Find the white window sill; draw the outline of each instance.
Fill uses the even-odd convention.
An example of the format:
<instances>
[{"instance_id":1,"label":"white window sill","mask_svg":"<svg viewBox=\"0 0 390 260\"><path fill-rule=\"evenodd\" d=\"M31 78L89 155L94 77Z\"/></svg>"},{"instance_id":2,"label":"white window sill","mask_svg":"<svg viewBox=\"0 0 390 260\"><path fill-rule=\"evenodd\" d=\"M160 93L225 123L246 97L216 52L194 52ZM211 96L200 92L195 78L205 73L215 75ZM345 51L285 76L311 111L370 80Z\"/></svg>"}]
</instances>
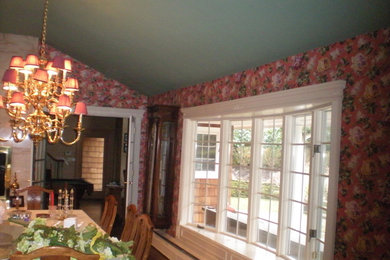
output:
<instances>
[{"instance_id":1,"label":"white window sill","mask_svg":"<svg viewBox=\"0 0 390 260\"><path fill-rule=\"evenodd\" d=\"M178 242L190 252L201 259L205 259L204 256L209 257L213 256L217 259L249 259L282 260L283 258L277 256L271 252L251 244L249 244L241 240L222 234L218 234L204 229L200 229L189 225L180 226L177 238L180 242ZM198 250L199 245L203 249Z\"/></svg>"}]
</instances>

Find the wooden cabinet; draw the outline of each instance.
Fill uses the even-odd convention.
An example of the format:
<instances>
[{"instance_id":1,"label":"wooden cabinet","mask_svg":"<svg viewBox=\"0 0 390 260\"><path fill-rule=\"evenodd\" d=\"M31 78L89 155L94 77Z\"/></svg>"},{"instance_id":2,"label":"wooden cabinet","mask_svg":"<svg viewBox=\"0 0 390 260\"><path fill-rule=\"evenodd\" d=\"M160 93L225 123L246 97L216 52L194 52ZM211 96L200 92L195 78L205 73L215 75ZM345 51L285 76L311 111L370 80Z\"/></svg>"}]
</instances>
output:
<instances>
[{"instance_id":1,"label":"wooden cabinet","mask_svg":"<svg viewBox=\"0 0 390 260\"><path fill-rule=\"evenodd\" d=\"M169 228L171 224L172 198L173 188L175 149L177 122L179 107L158 105L156 106L148 107L149 117L148 157L147 157L145 195L144 206L144 212L149 214L153 223L156 228Z\"/></svg>"}]
</instances>

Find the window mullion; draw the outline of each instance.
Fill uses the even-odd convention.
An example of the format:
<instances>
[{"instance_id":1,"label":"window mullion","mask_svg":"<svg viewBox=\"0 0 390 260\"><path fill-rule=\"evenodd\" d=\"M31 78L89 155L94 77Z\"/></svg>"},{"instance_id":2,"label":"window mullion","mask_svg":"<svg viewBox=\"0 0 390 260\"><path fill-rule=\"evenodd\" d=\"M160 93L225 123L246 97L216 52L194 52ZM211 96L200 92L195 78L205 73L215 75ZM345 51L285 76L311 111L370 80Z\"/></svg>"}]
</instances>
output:
<instances>
[{"instance_id":1,"label":"window mullion","mask_svg":"<svg viewBox=\"0 0 390 260\"><path fill-rule=\"evenodd\" d=\"M191 204L191 199L193 195L193 186L192 181L194 177L194 169L193 165L194 151L194 141L196 130L196 122L188 119L183 119L183 128L187 131L183 131L182 152L181 160L182 160L181 168L181 172L187 172L192 174L185 174L181 176L180 181L180 187L191 187L188 192L181 192L179 197L179 201L180 209L178 212L179 216L180 224L184 225L191 222L190 216L193 214Z\"/></svg>"},{"instance_id":2,"label":"window mullion","mask_svg":"<svg viewBox=\"0 0 390 260\"><path fill-rule=\"evenodd\" d=\"M290 186L290 177L291 153L292 131L292 116L285 116L283 119L283 156L282 160L283 162L281 171L280 186L281 184L280 197L280 203L279 208L280 212L279 219L279 228L278 233L277 252L281 255L287 255L287 231L288 221L291 215L288 203L288 199L291 187Z\"/></svg>"},{"instance_id":3,"label":"window mullion","mask_svg":"<svg viewBox=\"0 0 390 260\"><path fill-rule=\"evenodd\" d=\"M252 126L252 140L251 144L252 148L251 157L250 182L249 210L248 215L248 242L252 243L257 240L258 230L258 225L256 219L256 215L259 210L259 202L255 193L259 192L259 187L258 183L260 183L259 172L258 172L260 160L260 141L262 137L262 119L253 119Z\"/></svg>"},{"instance_id":4,"label":"window mullion","mask_svg":"<svg viewBox=\"0 0 390 260\"><path fill-rule=\"evenodd\" d=\"M312 112L312 132L311 149L312 149L310 161L311 166L310 169L311 172L310 177L309 193L308 208L308 212L307 237L306 256L310 256L315 250L315 238L310 238L310 230L316 230L318 234L317 215L317 208L319 195L318 188L318 181L319 159L318 161L319 154L314 152L314 146L320 144L321 131L320 122L320 113L318 110Z\"/></svg>"},{"instance_id":5,"label":"window mullion","mask_svg":"<svg viewBox=\"0 0 390 260\"><path fill-rule=\"evenodd\" d=\"M216 217L217 221L216 226L217 232L224 232L226 225L226 217L227 211L226 213L227 197L227 185L228 181L227 174L227 169L229 150L229 144L228 144L230 129L230 122L224 119L221 123L221 129L220 152L220 156L219 179L219 197Z\"/></svg>"}]
</instances>

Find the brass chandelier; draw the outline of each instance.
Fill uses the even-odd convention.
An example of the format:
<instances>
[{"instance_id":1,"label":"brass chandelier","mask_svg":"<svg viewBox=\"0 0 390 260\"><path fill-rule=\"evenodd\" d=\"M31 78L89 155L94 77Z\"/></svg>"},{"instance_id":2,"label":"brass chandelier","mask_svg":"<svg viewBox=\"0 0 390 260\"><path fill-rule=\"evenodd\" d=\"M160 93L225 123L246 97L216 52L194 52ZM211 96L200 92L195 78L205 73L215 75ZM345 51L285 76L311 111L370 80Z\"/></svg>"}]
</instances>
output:
<instances>
[{"instance_id":1,"label":"brass chandelier","mask_svg":"<svg viewBox=\"0 0 390 260\"><path fill-rule=\"evenodd\" d=\"M16 142L21 142L28 136L36 145L46 137L49 143L56 143L60 141L67 145L71 145L75 143L79 140L83 130L82 125L82 116L87 114L86 105L81 102L74 103L74 95L78 90L78 80L70 76L72 69L71 60L58 56L51 61L47 61L45 52L46 46L46 31L48 7L48 0L46 0L44 8L43 20L40 51L40 57L31 54L27 56L24 61L22 57L16 56L12 57L9 67L5 72L3 78L3 88L6 92L4 96L0 96L0 107L5 109L10 118L10 123L12 130L11 138ZM67 117L72 114L73 106L76 106L73 113L79 115L77 126L74 129L76 133L75 139L69 142L65 141L63 137L64 129L67 127L66 122ZM0 141L9 141L9 139L0 138Z\"/></svg>"}]
</instances>

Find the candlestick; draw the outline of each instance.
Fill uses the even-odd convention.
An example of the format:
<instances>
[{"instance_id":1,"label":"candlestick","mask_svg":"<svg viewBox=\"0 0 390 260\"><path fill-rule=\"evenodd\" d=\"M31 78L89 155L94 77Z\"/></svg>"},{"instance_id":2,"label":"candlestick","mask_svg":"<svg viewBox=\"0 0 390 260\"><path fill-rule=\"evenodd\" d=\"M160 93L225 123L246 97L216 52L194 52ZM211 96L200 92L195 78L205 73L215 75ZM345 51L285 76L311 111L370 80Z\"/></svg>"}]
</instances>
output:
<instances>
[{"instance_id":1,"label":"candlestick","mask_svg":"<svg viewBox=\"0 0 390 260\"><path fill-rule=\"evenodd\" d=\"M72 214L74 206L74 190L73 187L70 191L70 206L69 204L70 209L70 213Z\"/></svg>"},{"instance_id":2,"label":"candlestick","mask_svg":"<svg viewBox=\"0 0 390 260\"><path fill-rule=\"evenodd\" d=\"M58 202L58 210L62 210L62 189L59 189Z\"/></svg>"},{"instance_id":3,"label":"candlestick","mask_svg":"<svg viewBox=\"0 0 390 260\"><path fill-rule=\"evenodd\" d=\"M50 192L50 197L49 198L50 202L50 206L54 206L54 192L52 192L54 191Z\"/></svg>"}]
</instances>

